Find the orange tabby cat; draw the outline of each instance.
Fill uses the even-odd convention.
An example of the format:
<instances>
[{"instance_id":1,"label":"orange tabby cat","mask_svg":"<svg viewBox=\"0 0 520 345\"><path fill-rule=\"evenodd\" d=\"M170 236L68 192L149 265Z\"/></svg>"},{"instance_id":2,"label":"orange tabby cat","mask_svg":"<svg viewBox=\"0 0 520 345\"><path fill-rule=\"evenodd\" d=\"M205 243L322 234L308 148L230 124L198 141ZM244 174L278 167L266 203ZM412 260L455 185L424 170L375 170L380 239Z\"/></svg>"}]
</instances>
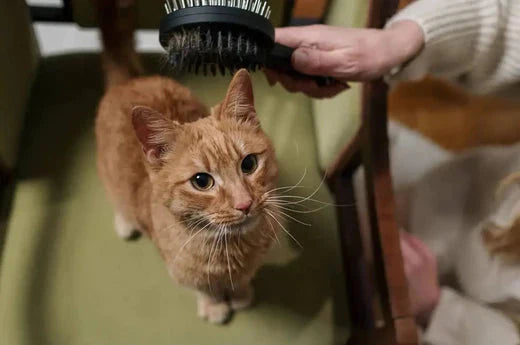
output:
<instances>
[{"instance_id":1,"label":"orange tabby cat","mask_svg":"<svg viewBox=\"0 0 520 345\"><path fill-rule=\"evenodd\" d=\"M234 77L223 101L209 111L183 86L169 79L159 76L129 79L136 69L136 55L125 45L107 45L106 35L118 36L112 32L105 32L117 26L116 20L101 25L105 40L105 65L109 87L99 106L96 124L99 173L114 207L116 232L123 238L129 238L135 230L148 235L158 248L172 277L181 284L198 291L198 315L215 323L225 322L232 311L249 306L254 295L250 283L272 241L274 229L268 221L267 197L276 184L277 166L272 144L261 129L254 106L252 83L247 71L241 70ZM128 32L118 31L125 36L121 40L128 39ZM125 56L131 56L131 62L125 61ZM113 52L114 48L126 51Z\"/></svg>"}]
</instances>

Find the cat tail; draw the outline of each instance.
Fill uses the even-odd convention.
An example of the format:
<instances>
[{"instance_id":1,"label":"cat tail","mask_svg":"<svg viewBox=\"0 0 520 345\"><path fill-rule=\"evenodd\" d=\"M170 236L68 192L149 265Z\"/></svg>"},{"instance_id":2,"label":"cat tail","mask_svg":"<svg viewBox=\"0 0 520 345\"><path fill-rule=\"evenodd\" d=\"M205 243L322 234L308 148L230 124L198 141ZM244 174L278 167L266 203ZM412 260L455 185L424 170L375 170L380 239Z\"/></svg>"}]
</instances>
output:
<instances>
[{"instance_id":1,"label":"cat tail","mask_svg":"<svg viewBox=\"0 0 520 345\"><path fill-rule=\"evenodd\" d=\"M105 85L107 89L113 86L121 84L135 77L143 74L144 70L138 55L135 49L134 34L137 19L136 0L93 0L96 4L99 24L104 51L102 55L102 62L105 75Z\"/></svg>"}]
</instances>

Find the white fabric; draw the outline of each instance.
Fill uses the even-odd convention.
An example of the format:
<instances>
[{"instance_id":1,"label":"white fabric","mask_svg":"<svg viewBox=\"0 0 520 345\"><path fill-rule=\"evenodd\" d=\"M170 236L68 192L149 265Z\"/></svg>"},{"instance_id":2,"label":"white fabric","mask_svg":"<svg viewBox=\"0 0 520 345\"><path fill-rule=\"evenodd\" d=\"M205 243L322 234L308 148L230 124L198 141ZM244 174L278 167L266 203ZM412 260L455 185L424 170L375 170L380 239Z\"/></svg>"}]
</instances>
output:
<instances>
[{"instance_id":1,"label":"white fabric","mask_svg":"<svg viewBox=\"0 0 520 345\"><path fill-rule=\"evenodd\" d=\"M427 171L452 157L452 154L433 143L419 134L398 123L393 121L389 121L390 161L396 200L397 211L397 215L402 226L406 227L408 216L409 200L413 187L422 176ZM365 183L364 169L361 167L354 173L354 185L359 223L362 235L363 248L370 263L372 259L372 248L370 232L370 223L367 211L367 200L364 187ZM409 164L412 160L415 164Z\"/></svg>"},{"instance_id":2,"label":"white fabric","mask_svg":"<svg viewBox=\"0 0 520 345\"><path fill-rule=\"evenodd\" d=\"M439 345L519 345L520 341L515 325L497 309L490 305L505 304L512 307L520 305L520 265L508 264L496 257L491 257L483 245L481 235L483 226L491 222L500 226L510 225L520 213L520 186L510 185L499 198L496 194L496 189L500 181L511 173L520 171L520 145L499 147L488 147L476 149L453 156L426 139L397 124L392 124L390 128L391 166L397 200L408 200L399 209L401 223L406 224L405 228L419 237L434 251L438 259L443 288L442 297L424 334L424 344ZM358 201L360 222L364 233L368 233L369 220L366 214L366 199L363 188L364 178L361 170L356 173L355 190ZM459 293L454 292L453 288L457 288ZM453 284L453 275L457 284Z\"/></svg>"},{"instance_id":3,"label":"white fabric","mask_svg":"<svg viewBox=\"0 0 520 345\"><path fill-rule=\"evenodd\" d=\"M520 90L520 1L516 0L417 0L390 20L389 25L400 20L411 20L417 22L422 28L425 34L425 47L418 57L414 59L399 72L388 77L391 82L422 79L425 75L429 74L450 79L475 92L481 93L498 92L507 89L508 94L517 95Z\"/></svg>"},{"instance_id":4,"label":"white fabric","mask_svg":"<svg viewBox=\"0 0 520 345\"><path fill-rule=\"evenodd\" d=\"M515 185L510 185L502 196L496 196L496 189L502 179L515 172L520 171L520 145L506 147L488 147L471 150L439 165L424 175L415 186L410 199L408 230L421 238L434 251L438 258L441 283L448 284L450 280L443 280L442 277L455 276L462 295L439 304L424 338L434 345L440 344L453 345L464 344L479 345L490 344L515 345L520 343L517 330L509 319L486 305L520 301L520 265L509 264L497 257L492 257L483 245L482 234L483 226L491 222L503 226L511 225L520 214L520 188ZM459 325L448 328L448 324Z\"/></svg>"},{"instance_id":5,"label":"white fabric","mask_svg":"<svg viewBox=\"0 0 520 345\"><path fill-rule=\"evenodd\" d=\"M520 341L514 324L507 317L492 309L462 296L453 290L445 287L442 291L440 301L432 316L430 325L423 336L423 343L430 345L517 345Z\"/></svg>"}]
</instances>

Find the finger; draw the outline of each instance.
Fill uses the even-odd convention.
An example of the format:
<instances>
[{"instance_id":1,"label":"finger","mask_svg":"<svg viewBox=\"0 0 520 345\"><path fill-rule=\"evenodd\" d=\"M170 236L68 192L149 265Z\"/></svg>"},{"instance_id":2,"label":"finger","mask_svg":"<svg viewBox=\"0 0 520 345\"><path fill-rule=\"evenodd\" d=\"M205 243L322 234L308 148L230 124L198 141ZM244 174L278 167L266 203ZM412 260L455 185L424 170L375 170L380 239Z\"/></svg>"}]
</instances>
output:
<instances>
[{"instance_id":1,"label":"finger","mask_svg":"<svg viewBox=\"0 0 520 345\"><path fill-rule=\"evenodd\" d=\"M421 240L417 237L410 234L409 237L409 242L410 244L416 251L421 257L429 262L436 262L436 258L434 254L430 248Z\"/></svg>"},{"instance_id":2,"label":"finger","mask_svg":"<svg viewBox=\"0 0 520 345\"><path fill-rule=\"evenodd\" d=\"M315 28L308 26L301 26L297 27L293 27L277 28L275 34L275 39L277 43L293 48L299 47L303 45L312 45L312 41L308 40L312 37L314 37Z\"/></svg>"},{"instance_id":3,"label":"finger","mask_svg":"<svg viewBox=\"0 0 520 345\"><path fill-rule=\"evenodd\" d=\"M278 77L281 83L288 91L293 92L301 92L311 97L319 99L327 98L331 98L344 91L350 88L347 83L336 83L326 86L319 86L315 81L311 79L307 79L295 78L288 75L281 74Z\"/></svg>"},{"instance_id":4,"label":"finger","mask_svg":"<svg viewBox=\"0 0 520 345\"><path fill-rule=\"evenodd\" d=\"M268 69L264 69L263 71L270 86L275 86L279 79L278 74L276 71L275 71Z\"/></svg>"},{"instance_id":5,"label":"finger","mask_svg":"<svg viewBox=\"0 0 520 345\"><path fill-rule=\"evenodd\" d=\"M335 83L335 84L328 86L323 87L319 87L314 91L311 93L305 93L308 95L314 98L321 99L327 98L331 98L346 90L350 89L349 85L339 83Z\"/></svg>"},{"instance_id":6,"label":"finger","mask_svg":"<svg viewBox=\"0 0 520 345\"><path fill-rule=\"evenodd\" d=\"M345 79L349 79L348 71L345 71L345 56L343 52L338 50L326 51L313 48L301 47L294 51L292 57L292 61L293 68L302 73L310 75L330 76L335 77L340 76Z\"/></svg>"},{"instance_id":7,"label":"finger","mask_svg":"<svg viewBox=\"0 0 520 345\"><path fill-rule=\"evenodd\" d=\"M346 83L338 82L325 86L319 86L314 80L296 77L270 69L264 69L264 72L269 83L272 86L278 82L290 92L301 92L311 97L319 99L330 98L350 88L350 86Z\"/></svg>"},{"instance_id":8,"label":"finger","mask_svg":"<svg viewBox=\"0 0 520 345\"><path fill-rule=\"evenodd\" d=\"M317 87L316 83L314 81L306 79L298 79L286 74L282 73L278 73L276 77L281 84L290 92L299 92L310 93L314 91Z\"/></svg>"},{"instance_id":9,"label":"finger","mask_svg":"<svg viewBox=\"0 0 520 345\"><path fill-rule=\"evenodd\" d=\"M421 258L409 242L406 237L401 237L400 244L401 244L401 248L403 259L405 265L405 269L408 267L410 270L420 265L421 261Z\"/></svg>"}]
</instances>

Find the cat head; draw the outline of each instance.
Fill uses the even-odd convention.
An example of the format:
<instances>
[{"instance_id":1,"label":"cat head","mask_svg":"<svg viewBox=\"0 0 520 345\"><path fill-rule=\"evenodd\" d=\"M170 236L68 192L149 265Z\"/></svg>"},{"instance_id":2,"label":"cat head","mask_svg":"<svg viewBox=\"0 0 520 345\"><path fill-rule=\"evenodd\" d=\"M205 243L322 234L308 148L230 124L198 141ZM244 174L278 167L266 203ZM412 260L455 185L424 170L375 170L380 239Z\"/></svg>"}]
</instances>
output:
<instances>
[{"instance_id":1,"label":"cat head","mask_svg":"<svg viewBox=\"0 0 520 345\"><path fill-rule=\"evenodd\" d=\"M211 115L193 122L181 124L166 118L150 108L136 107L133 113L133 125L148 164L155 197L159 199L177 217L188 225L207 226L207 230L226 229L230 231L245 231L251 229L259 218L263 216L266 193L275 188L278 170L273 147L269 139L261 129L254 106L252 83L248 71L242 70L235 75L230 84L224 101L212 109Z\"/></svg>"}]
</instances>

